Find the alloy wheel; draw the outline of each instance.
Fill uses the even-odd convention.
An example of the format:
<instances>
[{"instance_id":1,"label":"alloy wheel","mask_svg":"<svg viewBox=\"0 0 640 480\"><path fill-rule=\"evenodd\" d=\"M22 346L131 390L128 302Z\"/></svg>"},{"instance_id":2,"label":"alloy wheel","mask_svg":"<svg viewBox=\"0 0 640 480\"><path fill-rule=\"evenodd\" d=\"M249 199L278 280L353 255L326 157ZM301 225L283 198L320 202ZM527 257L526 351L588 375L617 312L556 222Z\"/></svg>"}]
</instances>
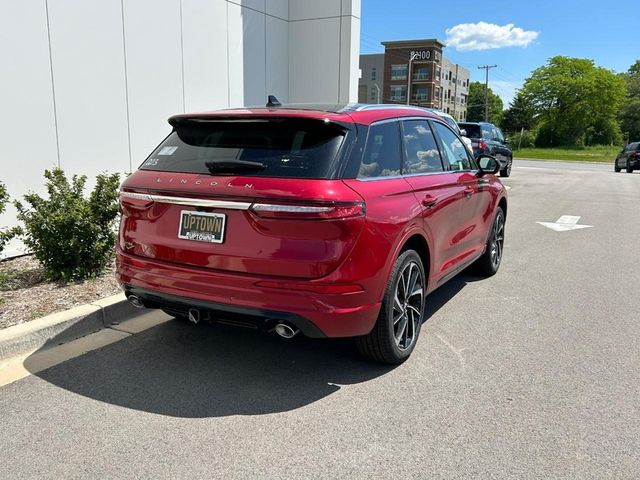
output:
<instances>
[{"instance_id":1,"label":"alloy wheel","mask_svg":"<svg viewBox=\"0 0 640 480\"><path fill-rule=\"evenodd\" d=\"M401 350L405 350L411 347L417 338L422 320L422 313L424 305L424 280L420 268L417 263L412 261L405 266L400 275L396 287L392 311L393 319L393 333L397 347Z\"/></svg>"},{"instance_id":2,"label":"alloy wheel","mask_svg":"<svg viewBox=\"0 0 640 480\"><path fill-rule=\"evenodd\" d=\"M505 223L503 213L499 212L494 222L492 233L492 237L490 249L490 257L492 265L496 270L501 261L504 243L504 231Z\"/></svg>"}]
</instances>

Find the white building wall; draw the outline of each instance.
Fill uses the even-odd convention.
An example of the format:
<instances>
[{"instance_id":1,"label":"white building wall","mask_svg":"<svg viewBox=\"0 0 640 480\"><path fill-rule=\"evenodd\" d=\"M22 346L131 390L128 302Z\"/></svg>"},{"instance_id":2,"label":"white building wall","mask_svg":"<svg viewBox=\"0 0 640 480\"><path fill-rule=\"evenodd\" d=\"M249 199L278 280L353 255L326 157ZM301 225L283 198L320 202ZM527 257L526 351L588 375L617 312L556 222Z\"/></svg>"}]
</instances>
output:
<instances>
[{"instance_id":1,"label":"white building wall","mask_svg":"<svg viewBox=\"0 0 640 480\"><path fill-rule=\"evenodd\" d=\"M0 2L0 62L4 69L0 81L0 138L3 148L0 157L0 177L15 200L31 190L43 192L43 169L59 166L68 174L86 174L90 180L103 171L126 173L136 168L170 130L165 120L174 113L265 104L267 94L274 94L283 102L315 102L332 103L357 101L360 0L24 0ZM11 205L0 218L0 226L15 226L15 211ZM20 253L21 246L16 241L5 250L5 255Z\"/></svg>"}]
</instances>

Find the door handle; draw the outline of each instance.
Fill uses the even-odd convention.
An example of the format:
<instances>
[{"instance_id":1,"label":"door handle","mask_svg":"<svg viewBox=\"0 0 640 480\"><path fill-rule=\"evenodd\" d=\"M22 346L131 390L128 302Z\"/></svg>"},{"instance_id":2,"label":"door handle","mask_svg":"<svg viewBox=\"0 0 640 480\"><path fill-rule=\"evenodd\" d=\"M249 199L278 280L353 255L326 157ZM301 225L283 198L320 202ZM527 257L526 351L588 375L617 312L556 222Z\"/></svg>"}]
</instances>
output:
<instances>
[{"instance_id":1,"label":"door handle","mask_svg":"<svg viewBox=\"0 0 640 480\"><path fill-rule=\"evenodd\" d=\"M423 206L427 209L431 209L435 207L438 202L438 199L430 195L426 195L421 202Z\"/></svg>"}]
</instances>

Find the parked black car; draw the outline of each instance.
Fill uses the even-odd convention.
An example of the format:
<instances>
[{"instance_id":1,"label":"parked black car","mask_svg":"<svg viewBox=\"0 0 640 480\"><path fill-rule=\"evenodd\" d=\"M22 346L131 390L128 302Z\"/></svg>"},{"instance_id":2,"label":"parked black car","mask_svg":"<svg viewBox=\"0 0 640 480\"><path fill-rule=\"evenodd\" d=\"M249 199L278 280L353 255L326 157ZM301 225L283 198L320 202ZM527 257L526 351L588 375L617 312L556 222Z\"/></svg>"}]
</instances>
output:
<instances>
[{"instance_id":1,"label":"parked black car","mask_svg":"<svg viewBox=\"0 0 640 480\"><path fill-rule=\"evenodd\" d=\"M471 139L474 156L477 158L482 154L494 156L500 164L500 173L501 177L509 177L512 168L513 156L508 140L504 137L500 129L491 123L485 122L460 122L459 128L466 131L466 136Z\"/></svg>"},{"instance_id":2,"label":"parked black car","mask_svg":"<svg viewBox=\"0 0 640 480\"><path fill-rule=\"evenodd\" d=\"M627 173L632 173L634 169L640 169L640 142L632 142L627 144L617 156L614 165L615 172L620 172L622 168L625 168Z\"/></svg>"}]
</instances>

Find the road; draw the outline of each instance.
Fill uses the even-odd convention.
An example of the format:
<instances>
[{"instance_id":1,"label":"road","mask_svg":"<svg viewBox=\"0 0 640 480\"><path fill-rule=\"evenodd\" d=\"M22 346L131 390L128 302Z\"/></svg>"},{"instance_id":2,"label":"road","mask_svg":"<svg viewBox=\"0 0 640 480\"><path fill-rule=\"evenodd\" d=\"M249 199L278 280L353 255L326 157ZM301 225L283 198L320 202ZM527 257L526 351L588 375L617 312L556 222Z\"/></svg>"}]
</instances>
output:
<instances>
[{"instance_id":1,"label":"road","mask_svg":"<svg viewBox=\"0 0 640 480\"><path fill-rule=\"evenodd\" d=\"M512 176L504 182L510 187L505 256L500 272L489 280L463 274L429 296L429 316L412 359L395 369L362 363L348 341L296 339L290 342L244 330L168 322L0 388L0 462L4 478L390 478L593 478L640 478L640 316L637 299L640 285L640 174L613 173L611 166L516 161ZM593 227L556 233L535 222L554 222L562 215L581 216L579 222Z\"/></svg>"}]
</instances>

